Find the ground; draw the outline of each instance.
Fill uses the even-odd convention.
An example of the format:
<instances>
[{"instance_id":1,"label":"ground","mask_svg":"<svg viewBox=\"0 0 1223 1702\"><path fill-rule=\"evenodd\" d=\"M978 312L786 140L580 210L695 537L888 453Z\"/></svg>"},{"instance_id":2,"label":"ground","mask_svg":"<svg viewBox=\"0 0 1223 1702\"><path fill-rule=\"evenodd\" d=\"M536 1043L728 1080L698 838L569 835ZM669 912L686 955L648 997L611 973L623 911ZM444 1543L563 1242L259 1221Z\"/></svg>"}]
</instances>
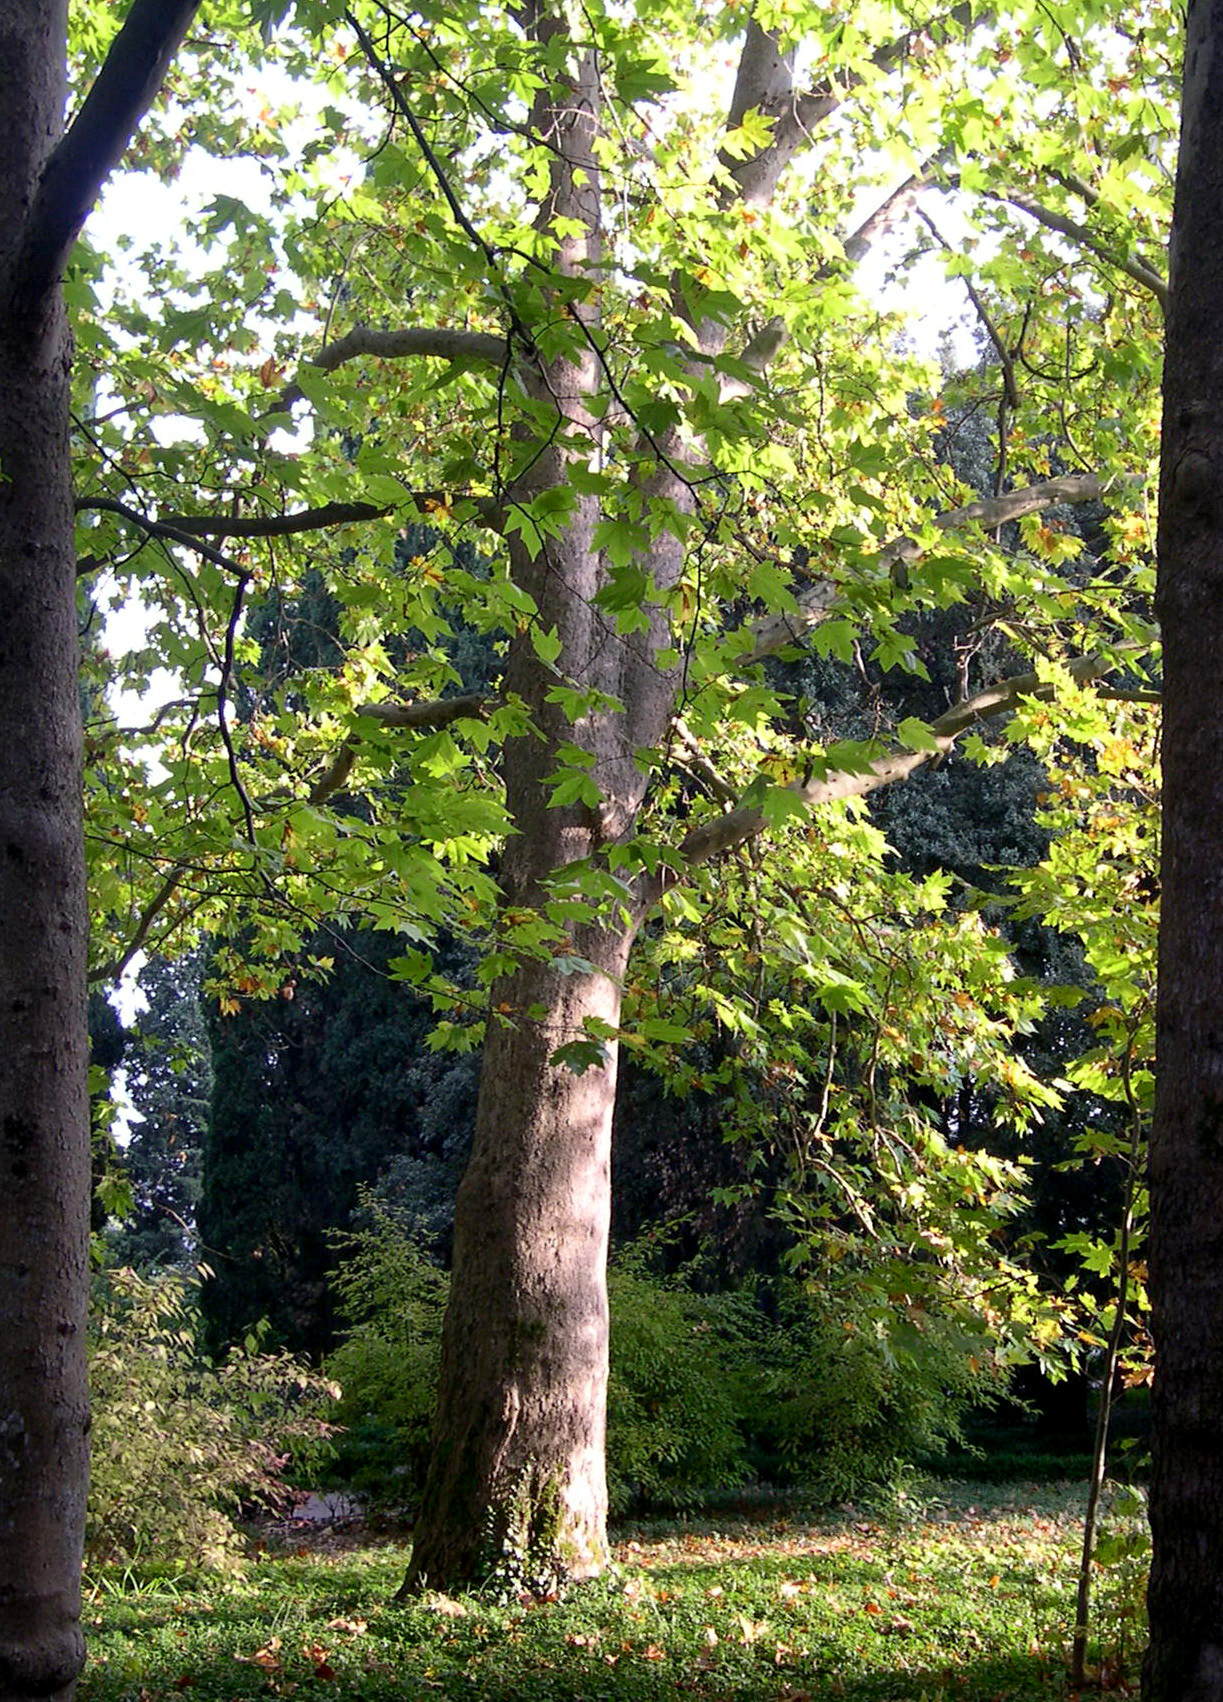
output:
<instances>
[{"instance_id":1,"label":"ground","mask_svg":"<svg viewBox=\"0 0 1223 1702\"><path fill-rule=\"evenodd\" d=\"M282 1551L261 1554L244 1577L230 1582L109 1575L89 1581L90 1656L80 1702L161 1702L184 1694L201 1702L242 1702L289 1695L339 1702L432 1696L490 1702L824 1702L1034 1702L1066 1698L1065 1653L1071 1634L1081 1485L935 1485L886 1517L847 1507L828 1517L736 1515L622 1530L612 1575L557 1602L431 1597L403 1608L391 1604L406 1558L399 1542L352 1523L292 1530ZM1097 1584L1104 1683L1122 1694L1136 1671L1135 1578L1123 1567L1101 1574Z\"/></svg>"}]
</instances>

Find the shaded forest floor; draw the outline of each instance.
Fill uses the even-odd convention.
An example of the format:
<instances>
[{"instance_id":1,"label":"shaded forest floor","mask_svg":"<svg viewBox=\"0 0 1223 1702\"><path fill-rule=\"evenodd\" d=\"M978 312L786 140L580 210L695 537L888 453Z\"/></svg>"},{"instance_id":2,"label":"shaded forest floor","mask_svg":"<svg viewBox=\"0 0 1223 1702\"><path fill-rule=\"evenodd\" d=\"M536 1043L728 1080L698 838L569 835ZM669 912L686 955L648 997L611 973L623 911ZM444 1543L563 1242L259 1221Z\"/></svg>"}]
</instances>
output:
<instances>
[{"instance_id":1,"label":"shaded forest floor","mask_svg":"<svg viewBox=\"0 0 1223 1702\"><path fill-rule=\"evenodd\" d=\"M91 1656L79 1694L84 1702L157 1702L181 1695L207 1702L254 1702L258 1698L462 1698L485 1702L657 1702L674 1697L699 1702L813 1702L825 1698L859 1702L1030 1702L1067 1694L1065 1654L1071 1634L1081 1485L942 1484L890 1518L846 1508L835 1516L697 1519L621 1529L613 1575L556 1603L433 1596L404 1607L391 1603L406 1561L403 1546L342 1527L282 1553L263 1553L238 1579L156 1579L110 1572L88 1581L86 1612ZM1126 1607L1133 1580L1102 1574L1098 1590L1105 1683L1123 1694L1138 1665Z\"/></svg>"}]
</instances>

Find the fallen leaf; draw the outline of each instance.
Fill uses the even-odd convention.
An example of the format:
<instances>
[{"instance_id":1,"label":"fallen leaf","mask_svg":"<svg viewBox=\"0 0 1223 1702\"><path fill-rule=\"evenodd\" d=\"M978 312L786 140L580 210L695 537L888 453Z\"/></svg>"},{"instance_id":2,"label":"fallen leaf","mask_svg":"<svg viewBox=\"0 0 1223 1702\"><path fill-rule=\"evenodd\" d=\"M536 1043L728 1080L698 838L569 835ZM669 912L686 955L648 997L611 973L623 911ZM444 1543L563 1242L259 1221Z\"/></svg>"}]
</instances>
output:
<instances>
[{"instance_id":1,"label":"fallen leaf","mask_svg":"<svg viewBox=\"0 0 1223 1702\"><path fill-rule=\"evenodd\" d=\"M233 1657L238 1661L259 1666L263 1671L270 1672L279 1670L282 1664L279 1657L281 1642L280 1636L273 1636L266 1644L249 1656L237 1655Z\"/></svg>"}]
</instances>

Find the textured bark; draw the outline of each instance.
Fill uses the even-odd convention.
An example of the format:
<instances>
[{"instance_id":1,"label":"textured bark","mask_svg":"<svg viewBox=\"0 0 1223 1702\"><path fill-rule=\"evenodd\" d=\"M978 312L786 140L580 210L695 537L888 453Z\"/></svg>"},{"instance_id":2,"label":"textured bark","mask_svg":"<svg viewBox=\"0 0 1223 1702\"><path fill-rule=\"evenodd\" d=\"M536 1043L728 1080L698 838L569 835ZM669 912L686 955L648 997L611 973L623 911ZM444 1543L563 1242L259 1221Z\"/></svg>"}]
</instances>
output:
<instances>
[{"instance_id":1,"label":"textured bark","mask_svg":"<svg viewBox=\"0 0 1223 1702\"><path fill-rule=\"evenodd\" d=\"M580 1034L586 1014L615 1023L628 937L605 933L575 940L575 948L601 961L601 973L563 977L550 965L533 966L497 990L520 1011L535 1002L548 1006L548 1018L494 1029L486 1042L474 1150L455 1208L454 1295L446 1319L439 1430L415 1541L409 1587L469 1580L496 1572L505 1582L537 1591L599 1572L606 1561L604 1437L607 1366L606 1252L609 1222L611 1117L615 1088L615 1058L579 1076L548 1061L556 1048Z\"/></svg>"},{"instance_id":2,"label":"textured bark","mask_svg":"<svg viewBox=\"0 0 1223 1702\"><path fill-rule=\"evenodd\" d=\"M1164 651L1162 916L1160 929L1156 1099L1150 1158L1151 1226L1150 1268L1156 1359L1151 1497L1153 1561L1149 1593L1150 1635L1143 1690L1147 1702L1212 1702L1223 1697L1223 1184L1223 773L1218 757L1223 731L1223 699L1215 689L1223 647L1223 223L1223 0L1194 0L1189 12L1182 139L1172 238L1162 460L1158 603Z\"/></svg>"},{"instance_id":3,"label":"textured bark","mask_svg":"<svg viewBox=\"0 0 1223 1702\"><path fill-rule=\"evenodd\" d=\"M199 0L135 0L77 120L65 136L67 0L5 0L0 9L0 452L0 1016L0 1399L0 1702L70 1697L84 1653L78 1617L88 1462L85 1343L90 1185L85 984L87 925L83 855L81 753L69 427L71 346L59 285L60 272L80 223L152 96Z\"/></svg>"},{"instance_id":4,"label":"textured bark","mask_svg":"<svg viewBox=\"0 0 1223 1702\"><path fill-rule=\"evenodd\" d=\"M0 734L0 1186L5 1200L0 1231L0 1699L69 1696L84 1651L77 1621L87 1466L87 1404L84 1337L89 1187L84 950L86 937L81 818L80 746L68 420L69 341L56 290L0 314ZM63 125L66 4L12 0L0 20L0 297L10 301L19 244L41 170Z\"/></svg>"}]
</instances>

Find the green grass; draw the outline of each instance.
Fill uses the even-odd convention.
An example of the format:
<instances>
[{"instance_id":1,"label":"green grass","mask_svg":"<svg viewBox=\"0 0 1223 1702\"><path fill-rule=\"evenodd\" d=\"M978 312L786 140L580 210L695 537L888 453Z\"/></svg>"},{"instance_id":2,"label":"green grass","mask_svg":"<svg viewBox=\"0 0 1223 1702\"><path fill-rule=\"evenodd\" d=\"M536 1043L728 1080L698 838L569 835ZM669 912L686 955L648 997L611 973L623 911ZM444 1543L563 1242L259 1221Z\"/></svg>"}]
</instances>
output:
<instances>
[{"instance_id":1,"label":"green grass","mask_svg":"<svg viewBox=\"0 0 1223 1702\"><path fill-rule=\"evenodd\" d=\"M430 1698L499 1702L643 1702L672 1697L698 1702L811 1702L828 1697L858 1702L1024 1702L1065 1697L1064 1651L1073 1617L1074 1548L1082 1491L1072 1486L942 1484L920 1506L885 1520L849 1510L834 1518L780 1517L642 1526L620 1532L614 1574L555 1603L502 1602L476 1595L393 1606L406 1552L396 1545L263 1556L237 1581L98 1577L86 1594L90 1658L79 1693L83 1702L153 1702L183 1696L205 1702L296 1696L298 1702Z\"/></svg>"}]
</instances>

